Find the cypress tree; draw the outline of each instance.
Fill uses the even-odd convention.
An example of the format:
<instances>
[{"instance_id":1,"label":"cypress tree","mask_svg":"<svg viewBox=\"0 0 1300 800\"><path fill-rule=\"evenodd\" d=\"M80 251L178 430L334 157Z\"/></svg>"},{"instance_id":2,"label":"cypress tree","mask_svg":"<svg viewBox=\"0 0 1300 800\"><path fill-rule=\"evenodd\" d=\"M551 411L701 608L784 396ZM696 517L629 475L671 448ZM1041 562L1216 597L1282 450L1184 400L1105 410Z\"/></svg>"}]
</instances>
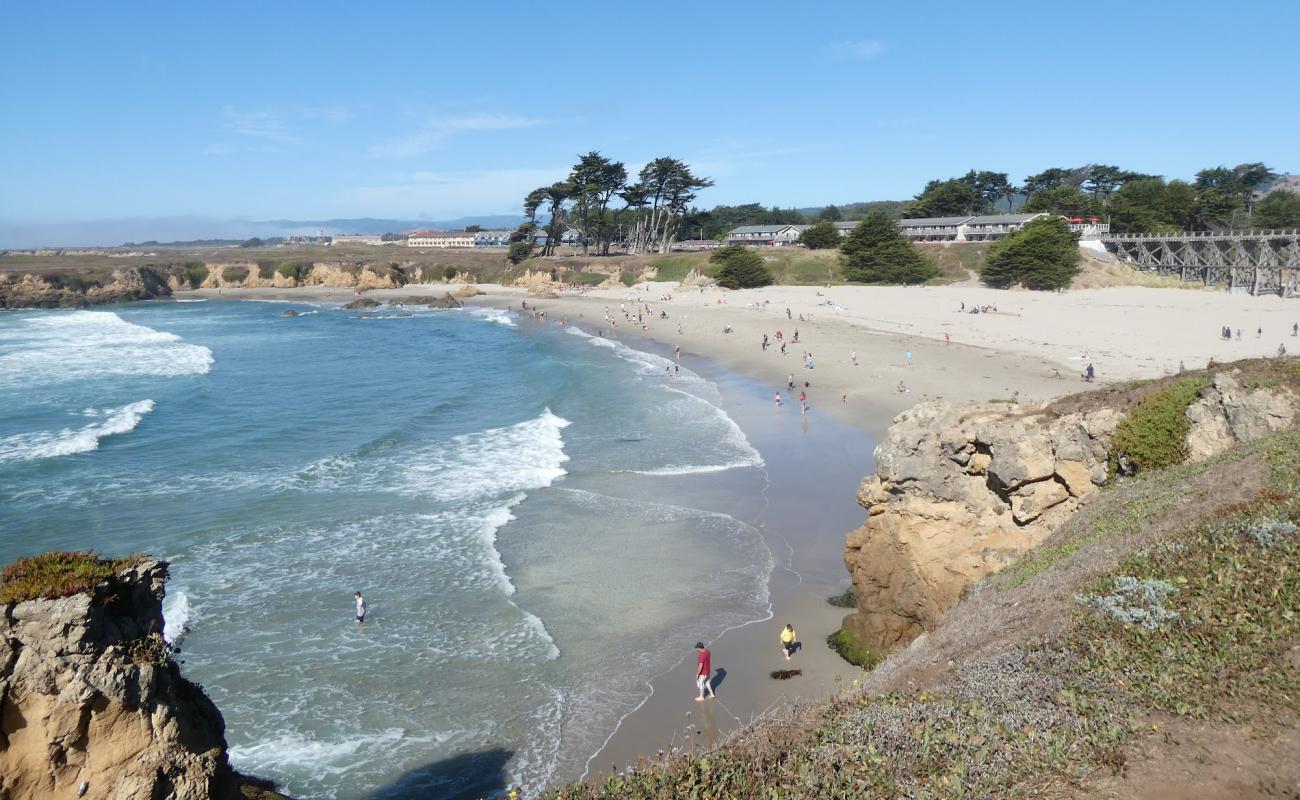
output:
<instances>
[{"instance_id":1,"label":"cypress tree","mask_svg":"<svg viewBox=\"0 0 1300 800\"><path fill-rule=\"evenodd\" d=\"M742 245L730 245L714 251L709 261L721 265L716 277L720 286L731 289L752 288L773 284L773 277L760 256Z\"/></svg>"},{"instance_id":2,"label":"cypress tree","mask_svg":"<svg viewBox=\"0 0 1300 800\"><path fill-rule=\"evenodd\" d=\"M844 275L847 281L865 283L908 284L921 283L938 276L941 272L934 261L912 244L910 240L900 232L897 221L884 211L873 211L868 214L847 237L840 248L844 258Z\"/></svg>"},{"instance_id":3,"label":"cypress tree","mask_svg":"<svg viewBox=\"0 0 1300 800\"><path fill-rule=\"evenodd\" d=\"M1067 287L1079 270L1078 236L1069 230L1065 219L1058 217L1045 217L1030 222L1017 231L993 244L980 271L982 280L991 287L1004 288L1018 284L1033 290L1052 290Z\"/></svg>"}]
</instances>

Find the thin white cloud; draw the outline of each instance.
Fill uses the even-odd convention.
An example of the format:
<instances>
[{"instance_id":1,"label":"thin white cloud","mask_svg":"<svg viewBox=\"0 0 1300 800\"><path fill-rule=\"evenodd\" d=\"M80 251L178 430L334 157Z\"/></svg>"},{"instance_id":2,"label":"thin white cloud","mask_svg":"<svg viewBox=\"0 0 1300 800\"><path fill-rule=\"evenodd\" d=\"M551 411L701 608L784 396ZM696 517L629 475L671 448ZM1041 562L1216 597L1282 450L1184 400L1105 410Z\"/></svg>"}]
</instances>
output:
<instances>
[{"instance_id":1,"label":"thin white cloud","mask_svg":"<svg viewBox=\"0 0 1300 800\"><path fill-rule=\"evenodd\" d=\"M562 179L568 172L568 167L554 167L441 172L419 171L393 176L389 180L348 190L339 198L342 205L364 214L406 216L413 215L447 217L491 211L495 213L519 207L524 196L533 189Z\"/></svg>"},{"instance_id":2,"label":"thin white cloud","mask_svg":"<svg viewBox=\"0 0 1300 800\"><path fill-rule=\"evenodd\" d=\"M290 132L283 117L275 111L243 111L228 107L222 110L222 129L239 137L286 145L301 144L301 138Z\"/></svg>"},{"instance_id":3,"label":"thin white cloud","mask_svg":"<svg viewBox=\"0 0 1300 800\"><path fill-rule=\"evenodd\" d=\"M488 113L474 114L427 119L420 129L410 135L389 139L371 146L368 150L368 155L373 158L408 158L426 153L436 148L453 136L466 132L499 131L525 128L542 124L543 120L518 116Z\"/></svg>"},{"instance_id":4,"label":"thin white cloud","mask_svg":"<svg viewBox=\"0 0 1300 800\"><path fill-rule=\"evenodd\" d=\"M885 46L882 41L873 39L862 39L864 40L844 41L833 43L828 48L829 52L836 58L855 60L868 60L876 57L884 52Z\"/></svg>"},{"instance_id":5,"label":"thin white cloud","mask_svg":"<svg viewBox=\"0 0 1300 800\"><path fill-rule=\"evenodd\" d=\"M281 109L248 110L227 106L221 110L219 128L227 134L227 139L204 146L203 152L208 155L224 155L249 152L279 152L303 145L306 141L295 130L309 123L314 125L322 122L335 125L347 123L353 118L352 110L341 106L298 106Z\"/></svg>"}]
</instances>

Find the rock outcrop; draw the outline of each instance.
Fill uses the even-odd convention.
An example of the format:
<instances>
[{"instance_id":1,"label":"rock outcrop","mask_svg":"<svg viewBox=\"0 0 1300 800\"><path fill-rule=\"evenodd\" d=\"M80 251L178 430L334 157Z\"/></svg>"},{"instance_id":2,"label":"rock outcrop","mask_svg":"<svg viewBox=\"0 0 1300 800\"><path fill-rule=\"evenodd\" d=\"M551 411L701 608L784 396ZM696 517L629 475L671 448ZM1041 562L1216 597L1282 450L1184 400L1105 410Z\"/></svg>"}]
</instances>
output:
<instances>
[{"instance_id":1,"label":"rock outcrop","mask_svg":"<svg viewBox=\"0 0 1300 800\"><path fill-rule=\"evenodd\" d=\"M95 305L145 300L170 296L172 290L165 275L149 267L127 267L107 273L91 275L76 275L27 273L20 275L0 273L0 308L77 308Z\"/></svg>"},{"instance_id":2,"label":"rock outcrop","mask_svg":"<svg viewBox=\"0 0 1300 800\"><path fill-rule=\"evenodd\" d=\"M852 577L859 610L845 618L844 631L881 656L935 626L941 614L953 605L967 586L1003 568L1056 529L1109 478L1110 448L1123 413L1108 406L1063 414L1011 405L958 406L927 401L898 416L875 452L878 472L862 483L856 499L869 512L866 523L846 537L845 563ZM1237 370L1220 370L1185 412L1190 425L1186 440L1189 461L1204 460L1228 448L1300 424L1300 395L1285 386L1244 389Z\"/></svg>"},{"instance_id":3,"label":"rock outcrop","mask_svg":"<svg viewBox=\"0 0 1300 800\"><path fill-rule=\"evenodd\" d=\"M223 716L199 687L184 679L163 645L161 604L167 570L165 562L144 560L119 572L115 580L102 583L94 592L53 599L38 599L0 605L0 798L175 798L186 800L240 797L239 778L228 765Z\"/></svg>"},{"instance_id":4,"label":"rock outcrop","mask_svg":"<svg viewBox=\"0 0 1300 800\"><path fill-rule=\"evenodd\" d=\"M1187 438L1188 458L1193 462L1206 460L1241 442L1255 441L1269 434L1293 427L1300 421L1300 397L1284 386L1246 391L1233 373L1222 372L1215 375L1209 388L1203 391L1200 398L1189 407L1186 413L1191 425Z\"/></svg>"},{"instance_id":5,"label":"rock outcrop","mask_svg":"<svg viewBox=\"0 0 1300 800\"><path fill-rule=\"evenodd\" d=\"M965 586L997 570L1048 535L1090 493L1107 480L1107 442L1120 416L1108 410L1049 419L1016 406L959 407L928 401L899 416L876 452L878 473L862 483L857 500L870 514L865 525L848 535L845 557L860 610L845 621L850 633L880 654L907 642L936 622L940 614L957 600Z\"/></svg>"},{"instance_id":6,"label":"rock outcrop","mask_svg":"<svg viewBox=\"0 0 1300 800\"><path fill-rule=\"evenodd\" d=\"M379 307L382 304L378 301L367 297L360 297L342 306L343 309L350 310L355 310Z\"/></svg>"}]
</instances>

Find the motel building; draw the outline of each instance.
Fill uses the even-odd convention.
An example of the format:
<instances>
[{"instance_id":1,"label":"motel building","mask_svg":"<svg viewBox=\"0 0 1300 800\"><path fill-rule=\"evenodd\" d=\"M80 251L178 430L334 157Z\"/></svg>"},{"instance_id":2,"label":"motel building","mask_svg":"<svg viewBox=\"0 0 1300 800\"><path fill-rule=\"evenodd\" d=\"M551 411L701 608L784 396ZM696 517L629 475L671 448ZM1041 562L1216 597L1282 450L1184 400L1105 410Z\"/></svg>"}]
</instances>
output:
<instances>
[{"instance_id":1,"label":"motel building","mask_svg":"<svg viewBox=\"0 0 1300 800\"><path fill-rule=\"evenodd\" d=\"M408 234L407 247L446 249L475 247L475 234L463 231L452 232L419 231Z\"/></svg>"},{"instance_id":2,"label":"motel building","mask_svg":"<svg viewBox=\"0 0 1300 800\"><path fill-rule=\"evenodd\" d=\"M926 243L994 241L1018 230L1031 220L1049 216L1045 213L1019 214L900 219L898 223L901 232L914 242ZM799 235L811 225L776 225L772 226L741 226L730 231L726 238L727 244L741 244L761 246L780 246L796 244ZM858 222L838 222L833 224L841 237L847 237Z\"/></svg>"},{"instance_id":3,"label":"motel building","mask_svg":"<svg viewBox=\"0 0 1300 800\"><path fill-rule=\"evenodd\" d=\"M355 244L378 246L385 244L381 235L335 235L330 238L330 245L335 246Z\"/></svg>"}]
</instances>

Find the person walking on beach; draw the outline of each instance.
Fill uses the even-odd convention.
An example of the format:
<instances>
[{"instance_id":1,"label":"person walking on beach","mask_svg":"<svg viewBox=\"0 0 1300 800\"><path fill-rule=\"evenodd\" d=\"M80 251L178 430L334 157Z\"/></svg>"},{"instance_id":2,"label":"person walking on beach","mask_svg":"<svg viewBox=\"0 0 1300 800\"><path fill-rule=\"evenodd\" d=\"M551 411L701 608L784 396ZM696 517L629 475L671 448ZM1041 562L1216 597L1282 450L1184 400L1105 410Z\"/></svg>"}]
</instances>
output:
<instances>
[{"instance_id":1,"label":"person walking on beach","mask_svg":"<svg viewBox=\"0 0 1300 800\"><path fill-rule=\"evenodd\" d=\"M775 393L775 404L778 409L782 406L782 398L781 394L778 389Z\"/></svg>"},{"instance_id":2,"label":"person walking on beach","mask_svg":"<svg viewBox=\"0 0 1300 800\"><path fill-rule=\"evenodd\" d=\"M787 623L784 627L780 634L781 649L786 660L790 660L791 654L794 652L797 639L797 635L792 625Z\"/></svg>"},{"instance_id":3,"label":"person walking on beach","mask_svg":"<svg viewBox=\"0 0 1300 800\"><path fill-rule=\"evenodd\" d=\"M364 623L367 607L361 592L356 590L354 593L355 607L355 617L358 624Z\"/></svg>"},{"instance_id":4,"label":"person walking on beach","mask_svg":"<svg viewBox=\"0 0 1300 800\"><path fill-rule=\"evenodd\" d=\"M711 653L702 642L698 642L694 645L697 652L697 661L696 682L699 693L696 699L698 703L705 699L706 689L710 698L717 698L710 681L712 673L711 666Z\"/></svg>"},{"instance_id":5,"label":"person walking on beach","mask_svg":"<svg viewBox=\"0 0 1300 800\"><path fill-rule=\"evenodd\" d=\"M852 351L850 355L852 365L856 367L858 364L858 359L856 351Z\"/></svg>"},{"instance_id":6,"label":"person walking on beach","mask_svg":"<svg viewBox=\"0 0 1300 800\"><path fill-rule=\"evenodd\" d=\"M1094 381L1095 375L1095 369L1093 364L1089 363L1085 371L1084 378L1085 381L1090 383Z\"/></svg>"},{"instance_id":7,"label":"person walking on beach","mask_svg":"<svg viewBox=\"0 0 1300 800\"><path fill-rule=\"evenodd\" d=\"M909 368L913 365L913 354L910 350L905 353L906 363Z\"/></svg>"}]
</instances>

